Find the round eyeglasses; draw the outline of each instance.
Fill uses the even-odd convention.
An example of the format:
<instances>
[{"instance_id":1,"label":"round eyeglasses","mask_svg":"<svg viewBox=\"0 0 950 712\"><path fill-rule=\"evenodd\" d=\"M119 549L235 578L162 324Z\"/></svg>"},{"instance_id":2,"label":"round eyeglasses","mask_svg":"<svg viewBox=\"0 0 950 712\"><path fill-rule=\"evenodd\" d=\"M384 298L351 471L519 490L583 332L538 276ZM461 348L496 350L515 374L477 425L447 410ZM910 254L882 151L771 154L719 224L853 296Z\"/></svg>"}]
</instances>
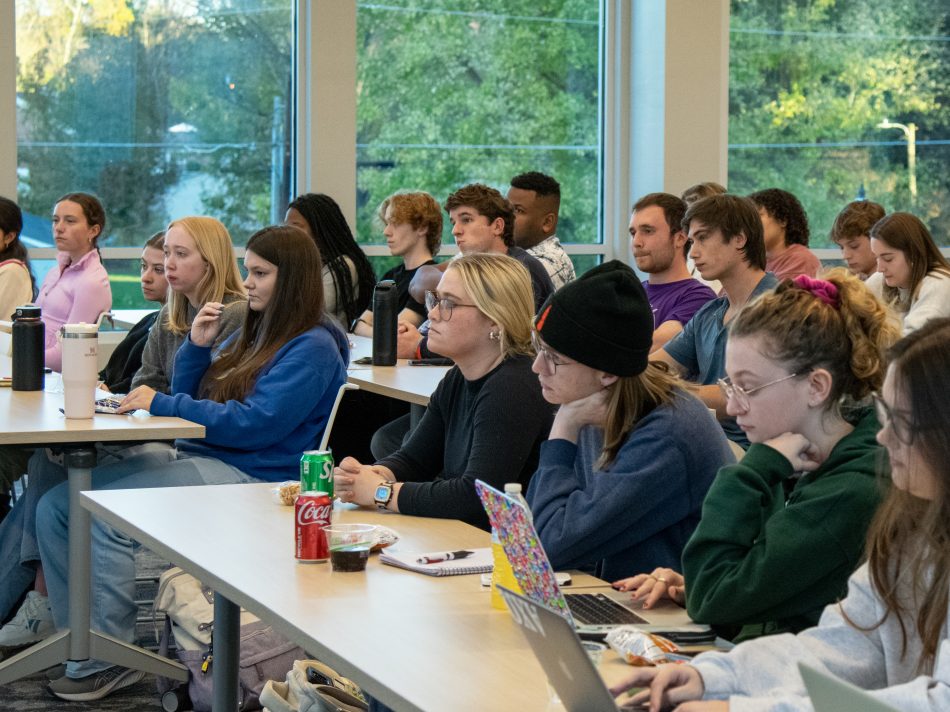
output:
<instances>
[{"instance_id":1,"label":"round eyeglasses","mask_svg":"<svg viewBox=\"0 0 950 712\"><path fill-rule=\"evenodd\" d=\"M798 376L798 372L786 376L750 389L745 389L732 383L729 377L718 380L718 384L727 399L734 399L740 410L745 411L750 407L750 396L770 386L789 380Z\"/></svg>"}]
</instances>

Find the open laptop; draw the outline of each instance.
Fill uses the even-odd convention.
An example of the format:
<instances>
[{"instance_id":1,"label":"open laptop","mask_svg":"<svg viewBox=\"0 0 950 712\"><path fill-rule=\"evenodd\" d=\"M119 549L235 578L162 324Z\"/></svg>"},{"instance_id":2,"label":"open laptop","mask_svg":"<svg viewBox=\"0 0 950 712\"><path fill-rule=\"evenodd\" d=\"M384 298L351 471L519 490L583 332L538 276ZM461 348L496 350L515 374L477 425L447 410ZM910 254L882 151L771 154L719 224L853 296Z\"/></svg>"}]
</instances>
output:
<instances>
[{"instance_id":1,"label":"open laptop","mask_svg":"<svg viewBox=\"0 0 950 712\"><path fill-rule=\"evenodd\" d=\"M522 631L567 712L616 712L618 707L581 643L580 639L568 619L558 613L526 597L499 586L500 591L514 620Z\"/></svg>"},{"instance_id":2,"label":"open laptop","mask_svg":"<svg viewBox=\"0 0 950 712\"><path fill-rule=\"evenodd\" d=\"M799 662L798 666L810 699L816 712L897 712L897 709L876 699L863 690L845 681Z\"/></svg>"},{"instance_id":3,"label":"open laptop","mask_svg":"<svg viewBox=\"0 0 950 712\"><path fill-rule=\"evenodd\" d=\"M527 512L522 504L480 480L476 484L476 489L492 525L497 531L518 583L525 595L537 603L558 612L574 625L583 637L601 636L618 625L634 624L653 632L661 633L675 642L684 644L710 642L716 637L708 626L692 623L684 609L668 600L646 611L630 598L630 594L607 587L588 593L563 594L555 579L555 574Z\"/></svg>"}]
</instances>

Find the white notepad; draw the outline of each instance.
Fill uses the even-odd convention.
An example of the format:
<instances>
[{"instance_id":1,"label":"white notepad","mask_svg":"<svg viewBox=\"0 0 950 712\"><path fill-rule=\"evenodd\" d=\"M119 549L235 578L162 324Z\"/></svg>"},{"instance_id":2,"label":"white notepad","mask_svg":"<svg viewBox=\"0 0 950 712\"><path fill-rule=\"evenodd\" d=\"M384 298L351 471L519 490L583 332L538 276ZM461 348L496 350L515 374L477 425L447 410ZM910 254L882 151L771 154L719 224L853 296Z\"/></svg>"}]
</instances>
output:
<instances>
[{"instance_id":1,"label":"white notepad","mask_svg":"<svg viewBox=\"0 0 950 712\"><path fill-rule=\"evenodd\" d=\"M488 573L494 568L491 548L477 548L472 550L473 554L463 559L450 560L432 564L421 564L417 562L420 557L431 556L437 556L436 552L392 552L387 549L382 551L379 557L381 562L427 575L434 576L446 576Z\"/></svg>"}]
</instances>

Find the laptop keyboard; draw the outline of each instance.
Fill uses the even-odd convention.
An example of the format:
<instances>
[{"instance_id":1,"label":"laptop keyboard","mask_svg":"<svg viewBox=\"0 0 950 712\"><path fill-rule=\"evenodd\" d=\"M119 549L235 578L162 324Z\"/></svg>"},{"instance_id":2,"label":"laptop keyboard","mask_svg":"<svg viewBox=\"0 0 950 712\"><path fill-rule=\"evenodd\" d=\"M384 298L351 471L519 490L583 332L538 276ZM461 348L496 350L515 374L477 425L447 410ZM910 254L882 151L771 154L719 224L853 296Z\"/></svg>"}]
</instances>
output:
<instances>
[{"instance_id":1,"label":"laptop keyboard","mask_svg":"<svg viewBox=\"0 0 950 712\"><path fill-rule=\"evenodd\" d=\"M582 625L611 625L634 624L647 624L648 622L629 609L601 593L593 594L567 594L566 599L571 612L575 619Z\"/></svg>"}]
</instances>

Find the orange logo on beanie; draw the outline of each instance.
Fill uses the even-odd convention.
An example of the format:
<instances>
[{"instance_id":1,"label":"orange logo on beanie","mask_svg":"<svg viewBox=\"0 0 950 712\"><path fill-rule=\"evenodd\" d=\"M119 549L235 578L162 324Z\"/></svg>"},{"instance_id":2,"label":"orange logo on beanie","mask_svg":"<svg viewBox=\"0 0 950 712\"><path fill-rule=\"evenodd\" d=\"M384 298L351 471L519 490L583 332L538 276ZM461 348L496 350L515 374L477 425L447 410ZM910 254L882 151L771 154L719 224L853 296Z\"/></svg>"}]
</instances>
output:
<instances>
[{"instance_id":1,"label":"orange logo on beanie","mask_svg":"<svg viewBox=\"0 0 950 712\"><path fill-rule=\"evenodd\" d=\"M535 325L537 331L542 331L544 323L553 305L549 305L541 314L538 318Z\"/></svg>"}]
</instances>

